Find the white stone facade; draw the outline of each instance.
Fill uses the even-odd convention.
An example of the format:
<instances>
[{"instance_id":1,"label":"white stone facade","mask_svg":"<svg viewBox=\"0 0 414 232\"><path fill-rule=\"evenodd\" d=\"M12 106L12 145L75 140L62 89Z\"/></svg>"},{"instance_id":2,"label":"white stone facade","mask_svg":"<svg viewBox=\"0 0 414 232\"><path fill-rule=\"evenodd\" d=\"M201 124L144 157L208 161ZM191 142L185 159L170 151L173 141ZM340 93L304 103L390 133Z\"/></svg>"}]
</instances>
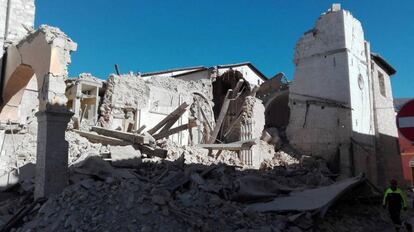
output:
<instances>
[{"instance_id":1,"label":"white stone facade","mask_svg":"<svg viewBox=\"0 0 414 232\"><path fill-rule=\"evenodd\" d=\"M0 0L0 45L2 48L8 43L17 43L21 39L28 34L28 30L33 30L34 25L35 13L35 7L34 0Z\"/></svg>"}]
</instances>

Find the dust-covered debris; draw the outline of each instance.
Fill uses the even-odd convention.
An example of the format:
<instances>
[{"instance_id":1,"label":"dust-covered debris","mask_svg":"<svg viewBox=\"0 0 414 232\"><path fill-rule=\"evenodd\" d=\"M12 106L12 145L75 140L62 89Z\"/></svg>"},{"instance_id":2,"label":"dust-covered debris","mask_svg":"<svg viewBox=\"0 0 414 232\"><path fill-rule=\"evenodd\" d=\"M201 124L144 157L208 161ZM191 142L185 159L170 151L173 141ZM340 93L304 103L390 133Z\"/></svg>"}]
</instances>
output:
<instances>
[{"instance_id":1,"label":"dust-covered debris","mask_svg":"<svg viewBox=\"0 0 414 232\"><path fill-rule=\"evenodd\" d=\"M293 167L283 166L276 166L268 171L248 170L243 171L236 167L223 164L187 164L186 157L192 156L189 154L174 161L146 162L136 169L117 169L102 163L86 159L74 165L76 175L84 175L77 182L67 187L62 194L49 198L43 205L39 204L34 211L25 217L22 224L16 231L103 231L226 231L311 231L314 227L314 216L308 215L291 217L296 213L281 214L275 213L261 213L248 210L246 206L253 202L269 200L273 198L287 196L290 192L311 187L306 182L315 172L310 172L299 165ZM94 170L99 167L108 166L104 169ZM322 178L318 174L312 178ZM123 171L130 175L122 175ZM91 160L100 159L96 157Z\"/></svg>"}]
</instances>

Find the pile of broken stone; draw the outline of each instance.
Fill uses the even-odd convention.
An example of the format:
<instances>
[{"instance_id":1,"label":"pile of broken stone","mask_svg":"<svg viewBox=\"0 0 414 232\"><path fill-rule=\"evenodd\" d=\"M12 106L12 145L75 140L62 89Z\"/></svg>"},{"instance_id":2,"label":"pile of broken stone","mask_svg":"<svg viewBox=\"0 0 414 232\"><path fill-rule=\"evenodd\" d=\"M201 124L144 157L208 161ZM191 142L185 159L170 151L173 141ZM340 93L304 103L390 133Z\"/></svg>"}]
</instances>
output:
<instances>
[{"instance_id":1,"label":"pile of broken stone","mask_svg":"<svg viewBox=\"0 0 414 232\"><path fill-rule=\"evenodd\" d=\"M337 231L333 220L329 220L330 214L325 215L326 220L318 221L322 214L320 208L298 209L285 209L276 207L272 202L312 190L330 192L335 184L332 174L323 160L305 156L299 159L281 150L277 152L273 159L264 161L260 170L249 170L237 160L237 156L228 151L216 159L207 155L207 150L194 146L178 146L167 140L157 144L169 152L166 158L145 156L131 146L112 146L92 143L75 133L68 131L66 136L70 146L70 185L59 195L53 196L45 201L33 201L33 180L27 180L1 193L0 208L0 224L5 230L16 231L313 231L317 228L323 228L327 231ZM358 219L368 225L381 226L388 223L386 215L384 217ZM120 157L119 162L111 157ZM348 217L354 218L351 211ZM354 225L345 225L352 229Z\"/></svg>"}]
</instances>

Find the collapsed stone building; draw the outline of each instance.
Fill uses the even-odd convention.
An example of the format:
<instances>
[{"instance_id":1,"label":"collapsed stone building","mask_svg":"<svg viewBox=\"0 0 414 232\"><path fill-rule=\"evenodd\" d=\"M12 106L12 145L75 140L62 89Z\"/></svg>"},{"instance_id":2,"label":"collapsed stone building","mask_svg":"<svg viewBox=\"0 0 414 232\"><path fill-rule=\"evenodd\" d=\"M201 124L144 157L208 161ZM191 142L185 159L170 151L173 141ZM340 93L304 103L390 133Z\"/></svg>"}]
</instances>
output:
<instances>
[{"instance_id":1,"label":"collapsed stone building","mask_svg":"<svg viewBox=\"0 0 414 232\"><path fill-rule=\"evenodd\" d=\"M34 0L10 0L0 2L1 9L7 9L0 16L1 42L4 52L1 57L1 85L0 132L2 147L0 159L0 189L6 189L24 179L33 177L34 172L24 173L24 166L35 163L35 198L49 197L60 193L69 183L68 163L72 165L91 150L80 152L80 145L73 142L87 138L82 147L101 147L92 151L105 160L110 160L114 166L137 167L142 155L164 159L170 156L171 150L178 147L183 156L193 149L202 149L206 151L198 159L214 160L222 157L245 169L257 169L269 166L269 162L283 163L275 152L282 147L290 151L293 160L314 157L322 158L334 174L345 178L364 173L370 181L379 186L384 186L387 178L401 178L401 171L390 78L397 71L378 54L371 52L370 45L365 39L361 23L335 3L330 10L320 16L314 28L304 34L297 44L293 61L296 67L293 81L289 82L282 72L269 79L250 62L209 67L200 66L145 73L110 74L106 81L85 72L74 78L69 78L67 68L70 63L70 53L76 51L77 44L57 28L43 25L34 31Z\"/></svg>"}]
</instances>

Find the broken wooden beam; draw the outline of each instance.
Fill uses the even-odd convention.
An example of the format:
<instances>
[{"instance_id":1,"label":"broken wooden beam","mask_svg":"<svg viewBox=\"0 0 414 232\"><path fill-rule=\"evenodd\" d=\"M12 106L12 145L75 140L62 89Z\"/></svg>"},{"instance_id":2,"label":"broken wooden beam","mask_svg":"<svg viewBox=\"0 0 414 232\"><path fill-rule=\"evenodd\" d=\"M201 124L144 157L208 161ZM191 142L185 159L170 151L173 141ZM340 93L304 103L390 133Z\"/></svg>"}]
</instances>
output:
<instances>
[{"instance_id":1,"label":"broken wooden beam","mask_svg":"<svg viewBox=\"0 0 414 232\"><path fill-rule=\"evenodd\" d=\"M135 133L140 134L146 127L146 125L144 125L140 127Z\"/></svg>"},{"instance_id":2,"label":"broken wooden beam","mask_svg":"<svg viewBox=\"0 0 414 232\"><path fill-rule=\"evenodd\" d=\"M13 230L11 229L17 228L26 216L32 213L36 213L40 208L36 208L37 205L41 205L46 202L47 198L40 198L36 200L29 204L25 205L18 210L16 214L15 214L0 228L2 232L11 231Z\"/></svg>"},{"instance_id":3,"label":"broken wooden beam","mask_svg":"<svg viewBox=\"0 0 414 232\"><path fill-rule=\"evenodd\" d=\"M257 85L255 85L251 91L249 95L249 96L256 97L256 93L257 93L260 87Z\"/></svg>"},{"instance_id":4,"label":"broken wooden beam","mask_svg":"<svg viewBox=\"0 0 414 232\"><path fill-rule=\"evenodd\" d=\"M157 132L160 129L166 124L178 116L177 120L184 112L189 105L185 102L184 102L176 109L168 115L156 125L147 132L152 135L153 134ZM173 125L172 123L171 127Z\"/></svg>"},{"instance_id":5,"label":"broken wooden beam","mask_svg":"<svg viewBox=\"0 0 414 232\"><path fill-rule=\"evenodd\" d=\"M256 144L256 139L252 139L252 140L241 141L232 143L224 144L198 144L199 147L211 150L229 150L234 151L245 150L249 150L252 146Z\"/></svg>"},{"instance_id":6,"label":"broken wooden beam","mask_svg":"<svg viewBox=\"0 0 414 232\"><path fill-rule=\"evenodd\" d=\"M89 132L82 131L73 129L72 131L73 131L77 133L83 137L87 138L90 142L96 143L100 143L106 145L112 145L116 146L119 145L121 146L130 144L129 142L123 141L125 140L110 137Z\"/></svg>"},{"instance_id":7,"label":"broken wooden beam","mask_svg":"<svg viewBox=\"0 0 414 232\"><path fill-rule=\"evenodd\" d=\"M233 92L233 96L231 97L235 98L239 92L244 82L244 81L243 79L239 79L235 87Z\"/></svg>"},{"instance_id":8,"label":"broken wooden beam","mask_svg":"<svg viewBox=\"0 0 414 232\"><path fill-rule=\"evenodd\" d=\"M114 138L89 132L82 131L78 130L71 130L86 138L91 142L93 142L100 143L105 145L122 146L131 145L132 143L133 142L122 140L123 139ZM167 156L168 151L164 149L159 148L155 148L142 144L135 144L137 147L142 153L147 155L151 157L155 157L154 156L162 158L166 158Z\"/></svg>"},{"instance_id":9,"label":"broken wooden beam","mask_svg":"<svg viewBox=\"0 0 414 232\"><path fill-rule=\"evenodd\" d=\"M200 105L199 102L197 102L198 110L201 114L203 119L202 121L204 129L203 134L203 142L208 142L210 139L211 131L212 133L213 129L210 122L207 117L204 111ZM213 119L214 121L214 117L213 115Z\"/></svg>"},{"instance_id":10,"label":"broken wooden beam","mask_svg":"<svg viewBox=\"0 0 414 232\"><path fill-rule=\"evenodd\" d=\"M160 131L159 134L162 134L167 133L167 132L178 120L186 110L187 109L184 109L182 110L175 116L168 121Z\"/></svg>"},{"instance_id":11,"label":"broken wooden beam","mask_svg":"<svg viewBox=\"0 0 414 232\"><path fill-rule=\"evenodd\" d=\"M211 132L210 127L209 127L207 122L205 120L203 123L204 127L203 136L203 142L208 142L210 138Z\"/></svg>"},{"instance_id":12,"label":"broken wooden beam","mask_svg":"<svg viewBox=\"0 0 414 232\"><path fill-rule=\"evenodd\" d=\"M119 65L117 64L114 65L116 73L119 77L120 74Z\"/></svg>"},{"instance_id":13,"label":"broken wooden beam","mask_svg":"<svg viewBox=\"0 0 414 232\"><path fill-rule=\"evenodd\" d=\"M207 125L209 129L209 131L213 131L213 129L210 122L205 114L204 110L203 110L199 104L200 103L197 103L198 107L199 110L204 120L204 121Z\"/></svg>"},{"instance_id":14,"label":"broken wooden beam","mask_svg":"<svg viewBox=\"0 0 414 232\"><path fill-rule=\"evenodd\" d=\"M138 145L138 147L142 153L148 156L152 157L157 156L155 157L165 158L167 157L168 151L164 149L159 148L155 148L145 145Z\"/></svg>"},{"instance_id":15,"label":"broken wooden beam","mask_svg":"<svg viewBox=\"0 0 414 232\"><path fill-rule=\"evenodd\" d=\"M227 113L230 104L232 93L233 93L232 89L230 89L228 90L222 105L219 116L214 129L208 142L209 143L213 143L215 142L222 125L223 122Z\"/></svg>"},{"instance_id":16,"label":"broken wooden beam","mask_svg":"<svg viewBox=\"0 0 414 232\"><path fill-rule=\"evenodd\" d=\"M158 139L164 138L177 133L184 130L198 126L199 124L198 120L190 120L189 123L181 125L177 127L173 128L168 131L163 133L162 130L160 133L153 135L153 136L155 140L160 140Z\"/></svg>"},{"instance_id":17,"label":"broken wooden beam","mask_svg":"<svg viewBox=\"0 0 414 232\"><path fill-rule=\"evenodd\" d=\"M148 144L150 141L151 140L149 136L146 136L135 134L124 132L113 130L103 128L94 126L93 128L92 126L92 131L94 131L102 135L111 137L119 139L125 140L132 143L133 144Z\"/></svg>"},{"instance_id":18,"label":"broken wooden beam","mask_svg":"<svg viewBox=\"0 0 414 232\"><path fill-rule=\"evenodd\" d=\"M240 113L238 117L234 120L232 122L228 129L225 133L224 135L224 139L228 137L230 133L231 133L238 123L240 123L240 122L242 118L242 113Z\"/></svg>"},{"instance_id":19,"label":"broken wooden beam","mask_svg":"<svg viewBox=\"0 0 414 232\"><path fill-rule=\"evenodd\" d=\"M176 182L171 184L171 185L166 187L166 189L171 190L169 191L174 192L185 185L189 183L190 183L191 179L190 174L187 174L187 175L180 179L176 180ZM204 177L203 178L213 171L214 170L221 166L219 165L214 165L207 167L200 175L200 177Z\"/></svg>"},{"instance_id":20,"label":"broken wooden beam","mask_svg":"<svg viewBox=\"0 0 414 232\"><path fill-rule=\"evenodd\" d=\"M84 109L82 112L82 114L80 118L80 123L81 123L84 117L86 110L88 106L86 103Z\"/></svg>"}]
</instances>

